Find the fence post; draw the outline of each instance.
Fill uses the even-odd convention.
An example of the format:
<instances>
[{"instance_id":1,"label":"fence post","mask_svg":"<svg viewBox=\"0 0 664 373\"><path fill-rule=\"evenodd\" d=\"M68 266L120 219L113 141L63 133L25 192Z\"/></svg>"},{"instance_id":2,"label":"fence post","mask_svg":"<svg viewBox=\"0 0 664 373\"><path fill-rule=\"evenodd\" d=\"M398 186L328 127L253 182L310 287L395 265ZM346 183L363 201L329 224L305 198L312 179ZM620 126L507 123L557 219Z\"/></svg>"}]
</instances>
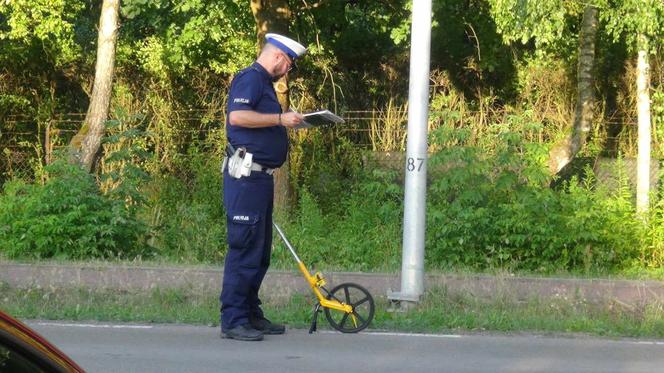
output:
<instances>
[{"instance_id":1,"label":"fence post","mask_svg":"<svg viewBox=\"0 0 664 373\"><path fill-rule=\"evenodd\" d=\"M44 148L45 154L45 162L47 165L51 163L52 152L51 139L51 133L50 129L52 121L53 120L49 120L46 125L45 132Z\"/></svg>"}]
</instances>

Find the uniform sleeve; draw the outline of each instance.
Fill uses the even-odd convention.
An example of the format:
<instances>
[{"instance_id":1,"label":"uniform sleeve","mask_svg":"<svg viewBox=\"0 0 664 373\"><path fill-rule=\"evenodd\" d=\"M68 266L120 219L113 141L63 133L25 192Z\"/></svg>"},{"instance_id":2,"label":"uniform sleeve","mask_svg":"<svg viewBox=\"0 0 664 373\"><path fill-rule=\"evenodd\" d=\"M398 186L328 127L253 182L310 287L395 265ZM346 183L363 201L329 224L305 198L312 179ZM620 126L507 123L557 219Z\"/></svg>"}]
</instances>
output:
<instances>
[{"instance_id":1,"label":"uniform sleeve","mask_svg":"<svg viewBox=\"0 0 664 373\"><path fill-rule=\"evenodd\" d=\"M258 74L257 74L252 71L238 76L233 82L229 93L228 104L228 111L230 112L240 110L254 110L261 96L262 88L262 83Z\"/></svg>"}]
</instances>

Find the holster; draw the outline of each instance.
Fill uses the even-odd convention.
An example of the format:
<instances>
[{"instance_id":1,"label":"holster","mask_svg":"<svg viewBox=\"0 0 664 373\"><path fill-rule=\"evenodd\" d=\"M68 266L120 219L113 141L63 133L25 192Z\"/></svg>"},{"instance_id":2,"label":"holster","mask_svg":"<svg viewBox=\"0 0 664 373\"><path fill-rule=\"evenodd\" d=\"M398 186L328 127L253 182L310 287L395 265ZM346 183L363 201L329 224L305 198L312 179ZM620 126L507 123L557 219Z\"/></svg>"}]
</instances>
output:
<instances>
[{"instance_id":1,"label":"holster","mask_svg":"<svg viewBox=\"0 0 664 373\"><path fill-rule=\"evenodd\" d=\"M226 148L226 154L227 154L222 163L222 173L227 168L229 175L234 178L239 179L244 176L248 176L251 174L253 161L253 154L246 151L246 148L242 147L235 149L229 143Z\"/></svg>"}]
</instances>

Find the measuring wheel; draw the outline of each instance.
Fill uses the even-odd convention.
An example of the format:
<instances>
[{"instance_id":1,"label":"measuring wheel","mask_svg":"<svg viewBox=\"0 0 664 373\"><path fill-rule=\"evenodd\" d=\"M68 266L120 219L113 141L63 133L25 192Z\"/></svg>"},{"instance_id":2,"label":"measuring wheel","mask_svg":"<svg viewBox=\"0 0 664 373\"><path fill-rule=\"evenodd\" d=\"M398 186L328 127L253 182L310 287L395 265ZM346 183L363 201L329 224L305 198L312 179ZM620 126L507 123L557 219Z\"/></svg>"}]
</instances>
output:
<instances>
[{"instance_id":1,"label":"measuring wheel","mask_svg":"<svg viewBox=\"0 0 664 373\"><path fill-rule=\"evenodd\" d=\"M326 318L332 327L337 330L344 333L356 333L366 328L370 323L374 317L375 307L374 301L370 293L362 286L352 283L343 283L333 288L327 295L327 299L333 300L352 306L353 312L349 313L326 308L324 309Z\"/></svg>"}]
</instances>

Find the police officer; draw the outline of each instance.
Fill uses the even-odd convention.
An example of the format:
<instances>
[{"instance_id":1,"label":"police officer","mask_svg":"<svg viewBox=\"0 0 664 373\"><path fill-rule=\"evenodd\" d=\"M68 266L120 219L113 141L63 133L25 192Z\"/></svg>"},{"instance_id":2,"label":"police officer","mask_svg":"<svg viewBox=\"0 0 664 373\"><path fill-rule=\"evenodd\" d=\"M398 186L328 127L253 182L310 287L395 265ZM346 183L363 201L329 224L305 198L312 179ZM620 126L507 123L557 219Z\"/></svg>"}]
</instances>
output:
<instances>
[{"instance_id":1,"label":"police officer","mask_svg":"<svg viewBox=\"0 0 664 373\"><path fill-rule=\"evenodd\" d=\"M229 248L226 256L221 296L221 325L223 338L254 341L262 340L264 334L283 334L286 326L270 322L264 315L260 307L259 290L270 263L272 236L272 219L274 186L272 172L286 161L288 147L287 128L292 128L303 121L302 114L294 112L283 113L272 84L295 67L295 59L306 53L306 48L294 40L278 34L267 33L265 44L257 60L250 66L239 72L232 81L228 98L226 131L230 152L244 158L245 173L241 174L237 169L229 169L239 164L230 162L224 171L224 204L227 216L227 240Z\"/></svg>"}]
</instances>

